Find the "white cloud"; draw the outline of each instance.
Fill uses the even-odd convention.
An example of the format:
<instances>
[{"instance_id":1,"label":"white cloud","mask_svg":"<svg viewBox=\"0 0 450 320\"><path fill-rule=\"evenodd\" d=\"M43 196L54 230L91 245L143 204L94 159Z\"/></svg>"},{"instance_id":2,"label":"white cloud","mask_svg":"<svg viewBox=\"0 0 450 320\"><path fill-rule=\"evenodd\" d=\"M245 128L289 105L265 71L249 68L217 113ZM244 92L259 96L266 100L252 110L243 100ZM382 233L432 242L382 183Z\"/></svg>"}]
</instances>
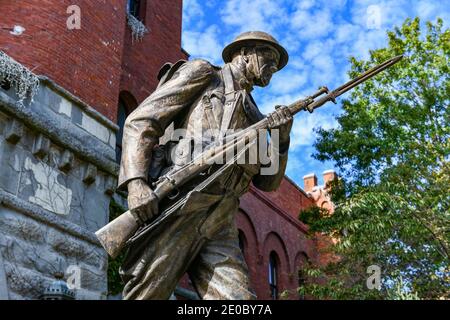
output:
<instances>
[{"instance_id":1,"label":"white cloud","mask_svg":"<svg viewBox=\"0 0 450 320\"><path fill-rule=\"evenodd\" d=\"M314 147L310 146L304 146L299 148L294 152L290 152L288 161L287 165L286 174L292 179L300 186L303 187L303 176L310 173L315 173L318 178L318 185L323 184L323 177L322 173L326 170L333 169L333 164L329 161L322 163L313 158L312 155L315 151Z\"/></svg>"},{"instance_id":2,"label":"white cloud","mask_svg":"<svg viewBox=\"0 0 450 320\"><path fill-rule=\"evenodd\" d=\"M335 25L334 30L332 37L336 44L342 44L353 38L353 35L359 32L361 28L356 25L350 23L344 22L345 23Z\"/></svg>"},{"instance_id":3,"label":"white cloud","mask_svg":"<svg viewBox=\"0 0 450 320\"><path fill-rule=\"evenodd\" d=\"M328 10L321 9L316 11L312 12L305 10L299 10L295 12L291 19L291 25L292 29L296 29L299 37L303 40L311 39L315 39L326 36L332 31L333 25L331 14Z\"/></svg>"},{"instance_id":4,"label":"white cloud","mask_svg":"<svg viewBox=\"0 0 450 320\"><path fill-rule=\"evenodd\" d=\"M289 66L291 69L300 70L304 70L306 67L305 61L298 55L296 54L292 54L290 57L289 62Z\"/></svg>"},{"instance_id":5,"label":"white cloud","mask_svg":"<svg viewBox=\"0 0 450 320\"><path fill-rule=\"evenodd\" d=\"M214 8L217 4L218 1L216 0L207 0L205 3L208 8Z\"/></svg>"},{"instance_id":6,"label":"white cloud","mask_svg":"<svg viewBox=\"0 0 450 320\"><path fill-rule=\"evenodd\" d=\"M228 0L224 8L221 12L221 15L223 23L236 28L237 33L255 30L268 32L276 35L276 27L279 26L287 21L286 9L283 5L285 1L260 0L248 1L232 0Z\"/></svg>"},{"instance_id":7,"label":"white cloud","mask_svg":"<svg viewBox=\"0 0 450 320\"><path fill-rule=\"evenodd\" d=\"M336 11L342 10L349 1L347 0L335 0L331 1L327 0L294 0L293 5L294 9L298 10L319 9L327 9L331 10Z\"/></svg>"},{"instance_id":8,"label":"white cloud","mask_svg":"<svg viewBox=\"0 0 450 320\"><path fill-rule=\"evenodd\" d=\"M272 81L271 85L270 90L279 94L284 94L289 93L294 91L298 91L298 89L304 86L307 80L307 75L303 72L299 72L292 70L288 70L290 71L283 72L279 74L275 74Z\"/></svg>"},{"instance_id":9,"label":"white cloud","mask_svg":"<svg viewBox=\"0 0 450 320\"><path fill-rule=\"evenodd\" d=\"M291 136L291 143L290 147L292 151L296 150L301 146L312 146L317 136L314 130L321 127L328 130L329 129L337 127L337 123L334 116L330 111L326 110L321 112L317 111L311 114L307 113L303 113L296 117L292 131ZM323 108L332 108L332 105L328 105Z\"/></svg>"},{"instance_id":10,"label":"white cloud","mask_svg":"<svg viewBox=\"0 0 450 320\"><path fill-rule=\"evenodd\" d=\"M203 32L195 31L185 31L183 34L183 48L190 54L192 58L202 58L219 65L223 63L221 56L223 46L224 45L218 42L220 29L216 25L212 25Z\"/></svg>"},{"instance_id":11,"label":"white cloud","mask_svg":"<svg viewBox=\"0 0 450 320\"><path fill-rule=\"evenodd\" d=\"M302 56L304 60L311 60L316 57L320 55L323 50L325 49L322 42L320 41L312 41L308 43L308 44L305 48Z\"/></svg>"},{"instance_id":12,"label":"white cloud","mask_svg":"<svg viewBox=\"0 0 450 320\"><path fill-rule=\"evenodd\" d=\"M444 22L444 26L448 27L450 20L450 3L447 1L434 1L424 0L418 2L416 7L415 14L421 17L423 21L435 21L437 16L438 17L442 18Z\"/></svg>"},{"instance_id":13,"label":"white cloud","mask_svg":"<svg viewBox=\"0 0 450 320\"><path fill-rule=\"evenodd\" d=\"M299 157L294 157L290 156L288 161L286 171L286 175L290 177L294 176L296 172L305 170L304 169L304 159L299 159Z\"/></svg>"},{"instance_id":14,"label":"white cloud","mask_svg":"<svg viewBox=\"0 0 450 320\"><path fill-rule=\"evenodd\" d=\"M204 12L201 6L198 2L197 0L183 0L183 24L184 22L186 27L191 23L192 23L201 18L204 16Z\"/></svg>"},{"instance_id":15,"label":"white cloud","mask_svg":"<svg viewBox=\"0 0 450 320\"><path fill-rule=\"evenodd\" d=\"M315 1L313 0L306 0L302 1L298 1L296 5L297 9L302 10L307 10L313 7L314 7Z\"/></svg>"},{"instance_id":16,"label":"white cloud","mask_svg":"<svg viewBox=\"0 0 450 320\"><path fill-rule=\"evenodd\" d=\"M306 97L301 92L297 92L288 94L280 95L276 95L276 92L261 92L261 88L255 92L254 96L259 108L263 114L267 114L273 111L275 106L280 105L288 105L296 101Z\"/></svg>"}]
</instances>

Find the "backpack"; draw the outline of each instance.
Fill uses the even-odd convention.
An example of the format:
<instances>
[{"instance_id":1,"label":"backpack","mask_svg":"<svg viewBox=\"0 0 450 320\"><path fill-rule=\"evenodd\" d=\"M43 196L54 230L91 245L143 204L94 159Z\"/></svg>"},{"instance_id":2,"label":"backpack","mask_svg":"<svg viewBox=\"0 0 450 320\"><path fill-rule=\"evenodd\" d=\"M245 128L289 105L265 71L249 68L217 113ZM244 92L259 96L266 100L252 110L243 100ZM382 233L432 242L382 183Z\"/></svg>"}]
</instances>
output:
<instances>
[{"instance_id":1,"label":"backpack","mask_svg":"<svg viewBox=\"0 0 450 320\"><path fill-rule=\"evenodd\" d=\"M174 143L170 141L174 130L174 123L173 121L166 129L162 137L160 137L157 145L155 145L152 151L152 159L150 164L149 173L149 181L155 181L163 174L162 169L168 165L171 165L170 153ZM183 65L188 61L185 60L178 60L175 64L169 63L165 63L161 68L158 73L157 78L159 82L157 86L157 89L172 78L176 71Z\"/></svg>"}]
</instances>

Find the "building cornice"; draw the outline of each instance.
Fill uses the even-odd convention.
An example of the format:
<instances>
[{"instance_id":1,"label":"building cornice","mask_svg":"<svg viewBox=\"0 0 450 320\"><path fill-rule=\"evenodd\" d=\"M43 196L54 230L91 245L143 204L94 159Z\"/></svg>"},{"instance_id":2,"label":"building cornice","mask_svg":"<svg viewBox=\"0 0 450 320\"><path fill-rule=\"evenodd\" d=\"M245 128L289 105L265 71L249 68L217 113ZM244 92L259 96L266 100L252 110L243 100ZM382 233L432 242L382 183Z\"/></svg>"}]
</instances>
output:
<instances>
[{"instance_id":1,"label":"building cornice","mask_svg":"<svg viewBox=\"0 0 450 320\"><path fill-rule=\"evenodd\" d=\"M307 193L299 186L290 178L286 175L283 177L292 185L304 195L305 197L310 198L311 198L309 194Z\"/></svg>"},{"instance_id":2,"label":"building cornice","mask_svg":"<svg viewBox=\"0 0 450 320\"><path fill-rule=\"evenodd\" d=\"M102 247L100 243L92 231L91 232L74 223L60 217L54 213L42 208L35 204L28 202L0 189L0 204L17 211L33 219L55 228L66 233L88 242L98 247Z\"/></svg>"},{"instance_id":3,"label":"building cornice","mask_svg":"<svg viewBox=\"0 0 450 320\"><path fill-rule=\"evenodd\" d=\"M40 104L33 108L23 104L19 103L0 90L0 110L5 112L11 116L18 119L26 125L44 134L57 144L72 151L82 159L94 164L104 171L114 176L118 175L119 167L115 160L115 154L114 150L86 131L57 115L53 115Z\"/></svg>"}]
</instances>

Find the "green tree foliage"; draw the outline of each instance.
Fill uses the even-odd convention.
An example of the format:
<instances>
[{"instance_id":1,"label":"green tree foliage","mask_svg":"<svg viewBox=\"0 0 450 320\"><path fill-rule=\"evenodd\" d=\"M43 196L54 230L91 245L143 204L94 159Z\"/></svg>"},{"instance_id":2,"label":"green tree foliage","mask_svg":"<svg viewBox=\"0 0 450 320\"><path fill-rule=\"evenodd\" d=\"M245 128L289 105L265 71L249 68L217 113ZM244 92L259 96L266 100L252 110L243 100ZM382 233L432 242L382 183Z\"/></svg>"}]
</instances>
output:
<instances>
[{"instance_id":1,"label":"green tree foliage","mask_svg":"<svg viewBox=\"0 0 450 320\"><path fill-rule=\"evenodd\" d=\"M426 299L449 298L450 284L449 268L450 176L449 156L450 142L450 112L448 108L450 93L450 29L443 30L443 23L440 19L435 23L428 22L421 30L420 19L406 20L402 26L388 33L388 47L370 51L370 60L361 62L351 57L352 68L349 74L352 78L371 67L399 54L403 54L404 58L400 63L353 90L351 94L343 103L343 112L338 118L339 127L331 130L319 129L315 157L320 160L331 160L338 167L342 180L333 187L332 196L336 209L333 215L326 215L311 222L313 229L338 239L338 244L331 249L341 257L341 261L319 270L319 276L325 276L327 281L312 282L311 286L300 289L318 297L347 298L417 298ZM368 290L366 286L367 267L371 265L379 265L382 271L382 290Z\"/></svg>"}]
</instances>

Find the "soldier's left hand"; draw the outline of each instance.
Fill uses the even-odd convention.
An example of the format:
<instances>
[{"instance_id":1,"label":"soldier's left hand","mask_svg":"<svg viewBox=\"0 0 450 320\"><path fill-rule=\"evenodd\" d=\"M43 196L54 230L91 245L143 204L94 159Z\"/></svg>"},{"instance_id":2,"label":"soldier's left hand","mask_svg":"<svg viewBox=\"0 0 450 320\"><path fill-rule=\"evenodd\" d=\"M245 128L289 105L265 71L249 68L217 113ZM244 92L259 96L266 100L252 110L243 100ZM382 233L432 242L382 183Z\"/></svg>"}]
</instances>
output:
<instances>
[{"instance_id":1,"label":"soldier's left hand","mask_svg":"<svg viewBox=\"0 0 450 320\"><path fill-rule=\"evenodd\" d=\"M280 144L281 145L285 144L289 142L289 138L290 132L292 128L293 122L293 117L287 106L275 106L276 110L268 115L269 128L272 130L277 129L279 130L279 134Z\"/></svg>"}]
</instances>

